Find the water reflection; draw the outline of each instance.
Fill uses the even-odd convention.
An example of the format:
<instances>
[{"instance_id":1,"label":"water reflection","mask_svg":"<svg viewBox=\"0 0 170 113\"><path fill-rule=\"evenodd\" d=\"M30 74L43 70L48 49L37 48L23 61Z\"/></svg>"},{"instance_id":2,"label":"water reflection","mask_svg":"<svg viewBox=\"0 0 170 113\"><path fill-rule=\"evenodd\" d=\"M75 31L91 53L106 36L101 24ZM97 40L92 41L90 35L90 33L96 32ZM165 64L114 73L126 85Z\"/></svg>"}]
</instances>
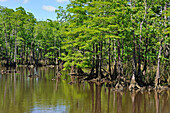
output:
<instances>
[{"instance_id":1,"label":"water reflection","mask_svg":"<svg viewBox=\"0 0 170 113\"><path fill-rule=\"evenodd\" d=\"M92 110L91 112L94 113L94 83L89 83L90 87L91 98Z\"/></svg>"},{"instance_id":2,"label":"water reflection","mask_svg":"<svg viewBox=\"0 0 170 113\"><path fill-rule=\"evenodd\" d=\"M160 97L158 92L155 92L155 97L156 109L156 113L160 113L159 110L159 104L160 102L159 101Z\"/></svg>"},{"instance_id":3,"label":"water reflection","mask_svg":"<svg viewBox=\"0 0 170 113\"><path fill-rule=\"evenodd\" d=\"M101 113L101 85L97 85L96 83L96 92L95 105L95 113Z\"/></svg>"},{"instance_id":4,"label":"water reflection","mask_svg":"<svg viewBox=\"0 0 170 113\"><path fill-rule=\"evenodd\" d=\"M117 113L122 113L122 96L121 92L117 92Z\"/></svg>"},{"instance_id":5,"label":"water reflection","mask_svg":"<svg viewBox=\"0 0 170 113\"><path fill-rule=\"evenodd\" d=\"M62 76L56 76L56 68L17 68L16 70L21 72L19 73L12 73L0 75L0 113L37 113L41 112L56 113L99 113L169 113L170 109L170 91L166 91L158 92L154 91L149 93L144 91L144 92L130 92L126 90L122 92L117 92L113 91L111 87L105 87L108 85L102 84L98 84L84 82L80 84L80 78L71 77L66 73L62 73ZM28 75L32 75L35 77L28 77ZM73 84L67 84L71 82ZM55 80L51 79L55 78Z\"/></svg>"},{"instance_id":6,"label":"water reflection","mask_svg":"<svg viewBox=\"0 0 170 113\"><path fill-rule=\"evenodd\" d=\"M110 90L111 88L109 86L108 91L108 96L107 109L107 113L109 113L110 100Z\"/></svg>"}]
</instances>

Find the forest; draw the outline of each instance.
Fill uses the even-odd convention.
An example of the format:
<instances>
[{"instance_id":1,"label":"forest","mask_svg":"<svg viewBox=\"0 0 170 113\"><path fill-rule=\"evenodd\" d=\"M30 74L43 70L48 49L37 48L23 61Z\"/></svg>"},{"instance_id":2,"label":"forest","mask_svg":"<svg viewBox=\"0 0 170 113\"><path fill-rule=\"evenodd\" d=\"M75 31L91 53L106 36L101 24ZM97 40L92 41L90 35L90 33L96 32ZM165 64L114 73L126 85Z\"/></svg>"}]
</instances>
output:
<instances>
[{"instance_id":1,"label":"forest","mask_svg":"<svg viewBox=\"0 0 170 113\"><path fill-rule=\"evenodd\" d=\"M169 44L170 40L169 34L170 32L169 20L170 14L169 0L99 0L95 1L89 0L72 0L66 9L59 7L56 11L56 20L47 19L46 21L38 21L31 12L27 12L23 7L19 7L14 10L1 6L0 7L0 62L2 66L12 66L16 67L25 65L30 66L45 66L52 65L59 66L59 71L70 70L70 75L83 76L88 76L82 80L101 83L106 82L112 86L119 89L128 86L130 90L135 88L139 89L143 86L153 86L158 89L164 86L170 86Z\"/></svg>"}]
</instances>

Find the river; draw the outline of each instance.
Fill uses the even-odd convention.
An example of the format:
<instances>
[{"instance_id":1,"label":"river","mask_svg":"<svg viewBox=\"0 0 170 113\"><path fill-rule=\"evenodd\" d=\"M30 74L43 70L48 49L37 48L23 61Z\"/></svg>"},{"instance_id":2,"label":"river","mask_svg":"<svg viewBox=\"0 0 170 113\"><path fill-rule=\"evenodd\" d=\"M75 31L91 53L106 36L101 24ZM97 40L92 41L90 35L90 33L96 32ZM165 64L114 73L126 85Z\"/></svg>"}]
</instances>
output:
<instances>
[{"instance_id":1,"label":"river","mask_svg":"<svg viewBox=\"0 0 170 113\"><path fill-rule=\"evenodd\" d=\"M42 68L17 68L18 73L0 74L0 113L170 113L170 90L166 91L159 92L153 91L149 92L145 91L141 92L141 91L132 93L125 89L125 90L120 92L116 91L104 84L102 85L97 85L93 83L83 82L84 83L79 83L77 78L71 78L67 73L68 72L63 72L60 78L56 78L55 73L55 68L40 67ZM69 84L73 79L77 82L73 84ZM27 77L30 75L36 75L33 77ZM1 67L0 70L7 70ZM15 69L7 69L12 71Z\"/></svg>"}]
</instances>

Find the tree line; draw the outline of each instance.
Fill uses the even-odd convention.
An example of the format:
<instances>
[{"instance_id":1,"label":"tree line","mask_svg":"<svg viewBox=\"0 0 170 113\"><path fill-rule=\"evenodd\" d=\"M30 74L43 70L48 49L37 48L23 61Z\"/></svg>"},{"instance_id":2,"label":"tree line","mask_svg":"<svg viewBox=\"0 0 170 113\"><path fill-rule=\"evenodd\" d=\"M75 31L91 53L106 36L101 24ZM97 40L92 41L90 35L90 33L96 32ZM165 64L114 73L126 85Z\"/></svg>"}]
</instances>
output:
<instances>
[{"instance_id":1,"label":"tree line","mask_svg":"<svg viewBox=\"0 0 170 113\"><path fill-rule=\"evenodd\" d=\"M96 78L100 80L106 77L110 80L117 80L116 86L120 87L124 85L123 78L127 78L131 79L131 83L130 88L141 87L137 84L144 85L153 84L157 87L159 87L160 83L168 83L169 77L169 40L170 42L169 34L170 30L169 23L169 0L100 0L96 1L88 0L75 0L70 2L65 10L61 7L56 10L57 20L53 21L49 19L45 21L37 21L32 13L26 11L21 7L17 8L16 11L7 8L1 7L0 14L0 39L1 61L6 60L5 64L58 64L62 61L64 61L64 69L71 69L71 73L82 73L84 68L90 68L90 74L88 79Z\"/></svg>"}]
</instances>

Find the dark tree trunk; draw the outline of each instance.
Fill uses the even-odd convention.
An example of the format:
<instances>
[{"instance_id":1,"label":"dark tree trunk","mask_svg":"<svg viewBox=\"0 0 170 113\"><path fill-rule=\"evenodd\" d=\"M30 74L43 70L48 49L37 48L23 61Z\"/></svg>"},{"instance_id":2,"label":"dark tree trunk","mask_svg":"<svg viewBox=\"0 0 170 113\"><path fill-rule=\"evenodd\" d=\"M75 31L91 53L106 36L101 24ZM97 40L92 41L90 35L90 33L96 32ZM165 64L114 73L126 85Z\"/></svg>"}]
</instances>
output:
<instances>
[{"instance_id":1,"label":"dark tree trunk","mask_svg":"<svg viewBox=\"0 0 170 113\"><path fill-rule=\"evenodd\" d=\"M13 57L13 45L14 45L13 41L14 43L13 38L14 34L14 30L12 30L12 34L11 38L12 36L10 43L11 43L10 46L11 49L10 54L10 59L12 59ZM10 61L11 61L12 60L10 60Z\"/></svg>"},{"instance_id":2,"label":"dark tree trunk","mask_svg":"<svg viewBox=\"0 0 170 113\"><path fill-rule=\"evenodd\" d=\"M116 54L116 40L114 40L114 69L112 78L113 80L117 78L117 67Z\"/></svg>"},{"instance_id":3,"label":"dark tree trunk","mask_svg":"<svg viewBox=\"0 0 170 113\"><path fill-rule=\"evenodd\" d=\"M34 46L34 42L33 45L33 49L32 47L33 51L33 64L35 64L35 53Z\"/></svg>"},{"instance_id":4,"label":"dark tree trunk","mask_svg":"<svg viewBox=\"0 0 170 113\"><path fill-rule=\"evenodd\" d=\"M144 63L144 67L142 71L143 75L144 76L145 76L147 69L147 55L146 57L148 50L148 38L146 38L145 45L145 52Z\"/></svg>"},{"instance_id":5,"label":"dark tree trunk","mask_svg":"<svg viewBox=\"0 0 170 113\"><path fill-rule=\"evenodd\" d=\"M30 59L30 63L32 66L33 62L33 40L31 43L31 48Z\"/></svg>"},{"instance_id":6,"label":"dark tree trunk","mask_svg":"<svg viewBox=\"0 0 170 113\"><path fill-rule=\"evenodd\" d=\"M103 43L102 40L99 44L100 55L99 56L99 75L101 78L105 78L104 77L102 73L102 47Z\"/></svg>"},{"instance_id":7,"label":"dark tree trunk","mask_svg":"<svg viewBox=\"0 0 170 113\"><path fill-rule=\"evenodd\" d=\"M138 49L138 77L141 77L141 46L142 34L141 35L142 31L142 28L143 20L140 25L140 35Z\"/></svg>"},{"instance_id":8,"label":"dark tree trunk","mask_svg":"<svg viewBox=\"0 0 170 113\"><path fill-rule=\"evenodd\" d=\"M4 28L5 38L6 50L6 64L9 65L9 61L8 52L8 45L7 38L6 27L4 23Z\"/></svg>"},{"instance_id":9,"label":"dark tree trunk","mask_svg":"<svg viewBox=\"0 0 170 113\"><path fill-rule=\"evenodd\" d=\"M99 73L98 74L99 68L99 60L98 49L98 45L96 43L96 77L98 77Z\"/></svg>"},{"instance_id":10,"label":"dark tree trunk","mask_svg":"<svg viewBox=\"0 0 170 113\"><path fill-rule=\"evenodd\" d=\"M95 62L95 55L93 55L92 62L92 68L90 74L90 78L92 78L96 76L97 75L94 75ZM95 46L93 42L93 53L95 53Z\"/></svg>"},{"instance_id":11,"label":"dark tree trunk","mask_svg":"<svg viewBox=\"0 0 170 113\"><path fill-rule=\"evenodd\" d=\"M111 58L110 51L111 47L110 49L111 42L109 37L109 48L108 52L109 62L109 75L111 78L111 64L110 62Z\"/></svg>"},{"instance_id":12,"label":"dark tree trunk","mask_svg":"<svg viewBox=\"0 0 170 113\"><path fill-rule=\"evenodd\" d=\"M45 61L45 65L47 65L47 59L45 55L46 55L47 51L47 49L45 49L44 55Z\"/></svg>"},{"instance_id":13,"label":"dark tree trunk","mask_svg":"<svg viewBox=\"0 0 170 113\"><path fill-rule=\"evenodd\" d=\"M28 65L28 55L29 57L28 52L28 47L27 45L26 56L26 62Z\"/></svg>"},{"instance_id":14,"label":"dark tree trunk","mask_svg":"<svg viewBox=\"0 0 170 113\"><path fill-rule=\"evenodd\" d=\"M121 76L121 64L120 51L120 40L118 38L118 76Z\"/></svg>"},{"instance_id":15,"label":"dark tree trunk","mask_svg":"<svg viewBox=\"0 0 170 113\"><path fill-rule=\"evenodd\" d=\"M133 57L132 64L133 66L132 71L133 69L133 74L131 80L130 87L129 85L129 90L132 90L136 88L134 87L140 88L140 87L136 81L136 50L135 52L136 45L136 41L134 31L133 32Z\"/></svg>"},{"instance_id":16,"label":"dark tree trunk","mask_svg":"<svg viewBox=\"0 0 170 113\"><path fill-rule=\"evenodd\" d=\"M23 61L23 64L25 64L25 46L26 44L24 42L23 49L22 57Z\"/></svg>"},{"instance_id":17,"label":"dark tree trunk","mask_svg":"<svg viewBox=\"0 0 170 113\"><path fill-rule=\"evenodd\" d=\"M137 75L138 79L138 83L140 80L140 83L142 79L141 70L141 45L142 41L141 43L142 39L142 28L147 12L147 1L146 0L144 1L145 3L145 12L142 22L140 24L140 36L139 41L138 54L138 77Z\"/></svg>"},{"instance_id":18,"label":"dark tree trunk","mask_svg":"<svg viewBox=\"0 0 170 113\"><path fill-rule=\"evenodd\" d=\"M15 29L15 44L14 57L14 66L16 64L16 60L17 50L17 29Z\"/></svg>"},{"instance_id":19,"label":"dark tree trunk","mask_svg":"<svg viewBox=\"0 0 170 113\"><path fill-rule=\"evenodd\" d=\"M58 54L60 58L61 56L61 43L62 42L58 41L59 49ZM59 61L59 63L60 63L60 62Z\"/></svg>"},{"instance_id":20,"label":"dark tree trunk","mask_svg":"<svg viewBox=\"0 0 170 113\"><path fill-rule=\"evenodd\" d=\"M134 31L133 32L133 65L132 63L133 67L133 76L136 77L136 51L135 50L136 46L134 45L136 45L135 40L136 42Z\"/></svg>"},{"instance_id":21,"label":"dark tree trunk","mask_svg":"<svg viewBox=\"0 0 170 113\"><path fill-rule=\"evenodd\" d=\"M96 85L96 94L95 107L95 113L101 113L101 85Z\"/></svg>"},{"instance_id":22,"label":"dark tree trunk","mask_svg":"<svg viewBox=\"0 0 170 113\"><path fill-rule=\"evenodd\" d=\"M124 50L124 40L122 38L122 53L121 66L121 74L124 75L123 72L123 58L124 54L123 56Z\"/></svg>"}]
</instances>

